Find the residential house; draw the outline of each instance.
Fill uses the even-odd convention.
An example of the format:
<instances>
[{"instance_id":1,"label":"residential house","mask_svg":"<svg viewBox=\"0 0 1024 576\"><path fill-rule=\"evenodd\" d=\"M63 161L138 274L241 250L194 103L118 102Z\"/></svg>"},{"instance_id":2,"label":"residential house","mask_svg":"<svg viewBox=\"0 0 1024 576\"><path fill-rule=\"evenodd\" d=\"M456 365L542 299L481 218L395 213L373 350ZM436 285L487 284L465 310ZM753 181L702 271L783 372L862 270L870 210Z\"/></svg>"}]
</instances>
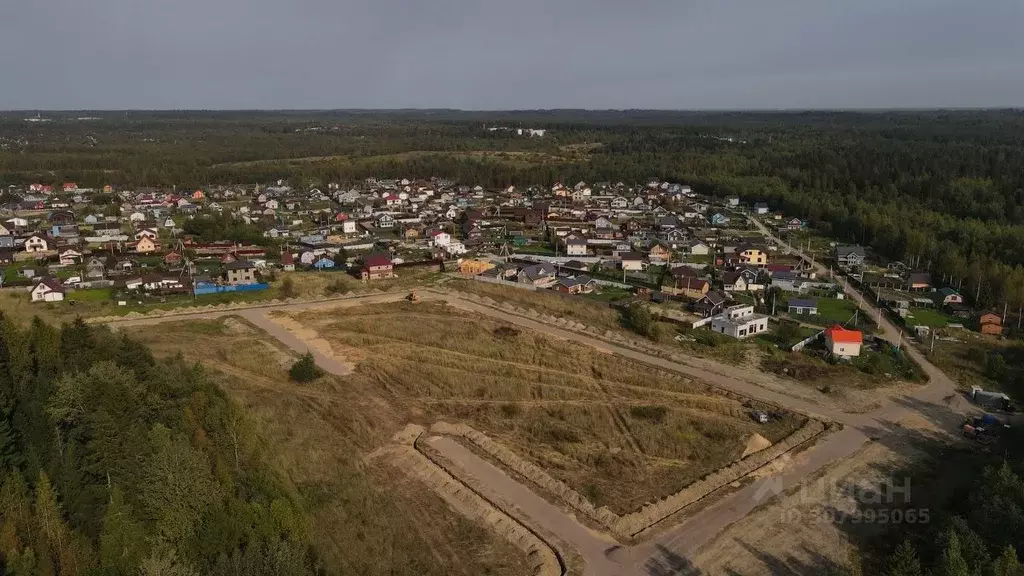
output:
<instances>
[{"instance_id":1,"label":"residential house","mask_svg":"<svg viewBox=\"0 0 1024 576\"><path fill-rule=\"evenodd\" d=\"M587 256L588 252L587 248L588 244L587 239L573 235L570 236L566 237L564 241L567 256Z\"/></svg>"},{"instance_id":2,"label":"residential house","mask_svg":"<svg viewBox=\"0 0 1024 576\"><path fill-rule=\"evenodd\" d=\"M290 251L286 251L282 253L281 258L282 269L285 271L295 271L295 260L293 255Z\"/></svg>"},{"instance_id":3,"label":"residential house","mask_svg":"<svg viewBox=\"0 0 1024 576\"><path fill-rule=\"evenodd\" d=\"M330 269L335 267L335 261L325 255L322 256L313 263L313 268L320 270Z\"/></svg>"},{"instance_id":4,"label":"residential house","mask_svg":"<svg viewBox=\"0 0 1024 576\"><path fill-rule=\"evenodd\" d=\"M82 253L76 250L68 248L59 253L59 263L64 266L70 266L80 261L82 257Z\"/></svg>"},{"instance_id":5,"label":"residential house","mask_svg":"<svg viewBox=\"0 0 1024 576\"><path fill-rule=\"evenodd\" d=\"M694 239L683 244L683 251L690 255L701 256L710 255L711 250L708 244L700 240Z\"/></svg>"},{"instance_id":6,"label":"residential house","mask_svg":"<svg viewBox=\"0 0 1024 576\"><path fill-rule=\"evenodd\" d=\"M804 222L800 219L795 217L790 219L786 222L786 229L791 230L799 230L805 227Z\"/></svg>"},{"instance_id":7,"label":"residential house","mask_svg":"<svg viewBox=\"0 0 1024 576\"><path fill-rule=\"evenodd\" d=\"M441 247L446 246L451 242L451 236L447 232L440 230L434 230L429 233L429 245Z\"/></svg>"},{"instance_id":8,"label":"residential house","mask_svg":"<svg viewBox=\"0 0 1024 576\"><path fill-rule=\"evenodd\" d=\"M650 263L655 264L666 264L671 261L672 253L671 248L659 242L651 246L648 256Z\"/></svg>"},{"instance_id":9,"label":"residential house","mask_svg":"<svg viewBox=\"0 0 1024 576\"><path fill-rule=\"evenodd\" d=\"M924 272L917 273L912 273L907 276L906 287L909 290L925 290L931 287L931 277L930 273Z\"/></svg>"},{"instance_id":10,"label":"residential house","mask_svg":"<svg viewBox=\"0 0 1024 576\"><path fill-rule=\"evenodd\" d=\"M856 245L837 245L834 250L834 257L837 263L840 267L847 268L857 267L863 265L866 255L863 247Z\"/></svg>"},{"instance_id":11,"label":"residential house","mask_svg":"<svg viewBox=\"0 0 1024 576\"><path fill-rule=\"evenodd\" d=\"M731 197L727 197L726 201L728 206L735 207L739 206L740 200L741 199L737 196L729 196Z\"/></svg>"},{"instance_id":12,"label":"residential house","mask_svg":"<svg viewBox=\"0 0 1024 576\"><path fill-rule=\"evenodd\" d=\"M238 260L224 265L226 280L228 284L235 285L246 285L256 283L256 266L253 262L246 260Z\"/></svg>"},{"instance_id":13,"label":"residential house","mask_svg":"<svg viewBox=\"0 0 1024 576\"><path fill-rule=\"evenodd\" d=\"M530 284L536 286L546 286L556 282L556 270L553 265L546 263L541 263L523 267L517 275L517 282L524 284Z\"/></svg>"},{"instance_id":14,"label":"residential house","mask_svg":"<svg viewBox=\"0 0 1024 576\"><path fill-rule=\"evenodd\" d=\"M394 277L394 266L389 256L378 253L364 256L362 260L361 276L364 281L390 278Z\"/></svg>"},{"instance_id":15,"label":"residential house","mask_svg":"<svg viewBox=\"0 0 1024 576\"><path fill-rule=\"evenodd\" d=\"M736 252L739 262L746 265L751 265L761 267L768 265L768 254L763 248L750 245L744 245L736 248Z\"/></svg>"},{"instance_id":16,"label":"residential house","mask_svg":"<svg viewBox=\"0 0 1024 576\"><path fill-rule=\"evenodd\" d=\"M726 301L726 297L718 292L708 292L694 303L694 312L705 318L713 316L721 312Z\"/></svg>"},{"instance_id":17,"label":"residential house","mask_svg":"<svg viewBox=\"0 0 1024 576\"><path fill-rule=\"evenodd\" d=\"M571 294L585 294L593 292L596 285L596 281L584 275L578 275L580 276L559 278L552 288L558 291Z\"/></svg>"},{"instance_id":18,"label":"residential house","mask_svg":"<svg viewBox=\"0 0 1024 576\"><path fill-rule=\"evenodd\" d=\"M816 300L810 299L790 299L787 305L789 314L798 315L818 315L818 304Z\"/></svg>"},{"instance_id":19,"label":"residential house","mask_svg":"<svg viewBox=\"0 0 1024 576\"><path fill-rule=\"evenodd\" d=\"M747 284L746 279L742 273L737 271L728 272L723 275L723 289L727 292L743 292L747 291Z\"/></svg>"},{"instance_id":20,"label":"residential house","mask_svg":"<svg viewBox=\"0 0 1024 576\"><path fill-rule=\"evenodd\" d=\"M639 271L643 270L643 265L644 255L637 252L626 252L619 254L619 256L621 269L627 271Z\"/></svg>"},{"instance_id":21,"label":"residential house","mask_svg":"<svg viewBox=\"0 0 1024 576\"><path fill-rule=\"evenodd\" d=\"M759 215L764 215L769 213L770 211L768 204L761 202L757 202L759 203L755 203L754 208L755 213Z\"/></svg>"},{"instance_id":22,"label":"residential house","mask_svg":"<svg viewBox=\"0 0 1024 576\"><path fill-rule=\"evenodd\" d=\"M494 263L484 260L470 259L466 259L459 262L459 273L466 276L475 276L483 273L496 267Z\"/></svg>"},{"instance_id":23,"label":"residential house","mask_svg":"<svg viewBox=\"0 0 1024 576\"><path fill-rule=\"evenodd\" d=\"M710 289L710 285L707 280L691 276L675 276L672 289L667 291L673 292L684 297L694 300L699 300L709 293Z\"/></svg>"},{"instance_id":24,"label":"residential house","mask_svg":"<svg viewBox=\"0 0 1024 576\"><path fill-rule=\"evenodd\" d=\"M957 304L963 304L963 297L954 289L950 287L943 287L934 292L933 296L936 306L942 307Z\"/></svg>"},{"instance_id":25,"label":"residential house","mask_svg":"<svg viewBox=\"0 0 1024 576\"><path fill-rule=\"evenodd\" d=\"M763 314L756 314L752 305L736 305L728 308L712 318L711 327L712 331L739 339L746 338L768 331L768 316Z\"/></svg>"},{"instance_id":26,"label":"residential house","mask_svg":"<svg viewBox=\"0 0 1024 576\"><path fill-rule=\"evenodd\" d=\"M154 240L144 235L135 245L135 252L141 254L146 254L154 252L158 249L157 245Z\"/></svg>"},{"instance_id":27,"label":"residential house","mask_svg":"<svg viewBox=\"0 0 1024 576\"><path fill-rule=\"evenodd\" d=\"M389 214L384 213L377 216L375 222L375 226L380 229L390 229L394 227L395 221L393 217Z\"/></svg>"},{"instance_id":28,"label":"residential house","mask_svg":"<svg viewBox=\"0 0 1024 576\"><path fill-rule=\"evenodd\" d=\"M30 292L31 302L54 302L64 300L65 291L59 280L52 277L45 277L40 279Z\"/></svg>"},{"instance_id":29,"label":"residential house","mask_svg":"<svg viewBox=\"0 0 1024 576\"><path fill-rule=\"evenodd\" d=\"M834 325L823 332L824 336L826 349L833 355L843 358L847 358L856 357L860 355L863 339L863 335L860 331L847 329L839 325Z\"/></svg>"},{"instance_id":30,"label":"residential house","mask_svg":"<svg viewBox=\"0 0 1024 576\"><path fill-rule=\"evenodd\" d=\"M30 253L44 252L49 250L49 244L46 238L37 235L33 235L25 240L24 247L24 251Z\"/></svg>"},{"instance_id":31,"label":"residential house","mask_svg":"<svg viewBox=\"0 0 1024 576\"><path fill-rule=\"evenodd\" d=\"M979 331L983 334L994 335L1001 335L1003 331L1002 318L997 314L990 312L981 314L978 318Z\"/></svg>"}]
</instances>

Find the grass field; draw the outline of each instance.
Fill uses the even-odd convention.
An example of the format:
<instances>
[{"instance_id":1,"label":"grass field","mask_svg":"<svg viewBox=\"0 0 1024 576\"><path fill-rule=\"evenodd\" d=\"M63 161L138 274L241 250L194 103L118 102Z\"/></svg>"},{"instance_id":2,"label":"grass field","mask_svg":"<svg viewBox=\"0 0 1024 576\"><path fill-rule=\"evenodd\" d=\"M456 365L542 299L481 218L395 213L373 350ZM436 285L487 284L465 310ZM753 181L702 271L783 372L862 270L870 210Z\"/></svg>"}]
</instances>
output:
<instances>
[{"instance_id":1,"label":"grass field","mask_svg":"<svg viewBox=\"0 0 1024 576\"><path fill-rule=\"evenodd\" d=\"M403 406L391 404L378 383L362 378L341 380L329 375L302 386L289 381L286 371L295 357L262 332L235 318L218 320L178 322L123 329L149 345L157 355L181 354L215 375L225 389L246 408L251 419L243 424L254 428L275 467L297 497L309 519L315 546L328 574L364 574L374 576L474 576L478 575L517 576L529 572L523 552L454 512L428 488L381 461L367 461L364 456L382 443L410 417Z\"/></svg>"},{"instance_id":2,"label":"grass field","mask_svg":"<svg viewBox=\"0 0 1024 576\"><path fill-rule=\"evenodd\" d=\"M803 423L796 417L783 413L766 427L754 423L742 403L712 393L706 386L576 344L517 329L433 303L400 303L321 312L301 312L292 318L305 328L315 330L339 355L357 362L356 372L345 382L405 412L411 420L464 422L491 435L592 500L619 513L633 512L646 503L677 491L693 481L739 458L747 441L756 431L775 443Z\"/></svg>"},{"instance_id":3,"label":"grass field","mask_svg":"<svg viewBox=\"0 0 1024 576\"><path fill-rule=\"evenodd\" d=\"M926 326L932 328L941 328L946 326L951 323L962 323L962 320L944 313L943 311L926 308L913 308L906 320L907 324L911 326Z\"/></svg>"}]
</instances>

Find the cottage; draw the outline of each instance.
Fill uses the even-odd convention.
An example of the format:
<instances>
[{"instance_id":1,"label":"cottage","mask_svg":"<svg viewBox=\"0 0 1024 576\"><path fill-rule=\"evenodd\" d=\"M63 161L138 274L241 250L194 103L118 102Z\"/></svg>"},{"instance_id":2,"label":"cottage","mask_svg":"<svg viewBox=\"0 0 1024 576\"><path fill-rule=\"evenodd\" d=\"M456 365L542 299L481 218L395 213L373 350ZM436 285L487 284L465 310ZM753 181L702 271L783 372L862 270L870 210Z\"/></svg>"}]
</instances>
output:
<instances>
[{"instance_id":1,"label":"cottage","mask_svg":"<svg viewBox=\"0 0 1024 576\"><path fill-rule=\"evenodd\" d=\"M238 260L224 265L226 279L227 283L233 285L246 285L256 283L256 266L253 262L246 260Z\"/></svg>"},{"instance_id":2,"label":"cottage","mask_svg":"<svg viewBox=\"0 0 1024 576\"><path fill-rule=\"evenodd\" d=\"M157 250L157 245L154 240L148 237L144 236L135 244L135 252L141 254L146 254L154 252Z\"/></svg>"},{"instance_id":3,"label":"cottage","mask_svg":"<svg viewBox=\"0 0 1024 576\"><path fill-rule=\"evenodd\" d=\"M759 215L764 215L769 213L770 211L768 204L761 202L757 202L759 203L755 203L754 208L755 213Z\"/></svg>"},{"instance_id":4,"label":"cottage","mask_svg":"<svg viewBox=\"0 0 1024 576\"><path fill-rule=\"evenodd\" d=\"M380 229L390 229L394 227L395 223L394 217L389 214L385 213L377 216L375 222L375 226Z\"/></svg>"},{"instance_id":5,"label":"cottage","mask_svg":"<svg viewBox=\"0 0 1024 576\"><path fill-rule=\"evenodd\" d=\"M546 286L555 282L556 269L553 265L546 263L542 263L523 267L517 275L517 282L524 284L530 284L536 286Z\"/></svg>"},{"instance_id":6,"label":"cottage","mask_svg":"<svg viewBox=\"0 0 1024 576\"><path fill-rule=\"evenodd\" d=\"M361 276L364 281L390 278L394 277L394 267L392 261L387 255L381 254L370 254L362 257L362 263Z\"/></svg>"},{"instance_id":7,"label":"cottage","mask_svg":"<svg viewBox=\"0 0 1024 576\"><path fill-rule=\"evenodd\" d=\"M30 253L44 252L48 251L49 243L45 238L37 235L33 235L25 240L24 247L24 251Z\"/></svg>"},{"instance_id":8,"label":"cottage","mask_svg":"<svg viewBox=\"0 0 1024 576\"><path fill-rule=\"evenodd\" d=\"M588 244L587 239L573 235L566 237L565 242L566 255L571 256L587 256L588 252L587 248Z\"/></svg>"},{"instance_id":9,"label":"cottage","mask_svg":"<svg viewBox=\"0 0 1024 576\"><path fill-rule=\"evenodd\" d=\"M59 253L59 263L64 266L70 266L80 261L82 257L81 252L73 249L67 249Z\"/></svg>"},{"instance_id":10,"label":"cottage","mask_svg":"<svg viewBox=\"0 0 1024 576\"><path fill-rule=\"evenodd\" d=\"M694 307L694 312L705 318L711 317L719 313L723 308L726 301L726 297L718 292L709 292L695 302Z\"/></svg>"},{"instance_id":11,"label":"cottage","mask_svg":"<svg viewBox=\"0 0 1024 576\"><path fill-rule=\"evenodd\" d=\"M826 349L833 355L843 358L847 358L856 357L860 355L863 340L863 336L861 332L857 330L850 330L838 325L834 325L825 331L824 334Z\"/></svg>"},{"instance_id":12,"label":"cottage","mask_svg":"<svg viewBox=\"0 0 1024 576\"><path fill-rule=\"evenodd\" d=\"M818 304L816 300L810 299L790 299L787 305L789 314L800 315L818 315Z\"/></svg>"},{"instance_id":13,"label":"cottage","mask_svg":"<svg viewBox=\"0 0 1024 576\"><path fill-rule=\"evenodd\" d=\"M747 338L764 332L768 330L768 316L754 313L754 307L749 305L736 305L726 309L720 314L712 318L711 327L712 331L739 339Z\"/></svg>"},{"instance_id":14,"label":"cottage","mask_svg":"<svg viewBox=\"0 0 1024 576\"><path fill-rule=\"evenodd\" d=\"M963 304L963 297L954 289L950 287L943 287L933 293L933 298L937 306L947 306L959 304Z\"/></svg>"},{"instance_id":15,"label":"cottage","mask_svg":"<svg viewBox=\"0 0 1024 576\"><path fill-rule=\"evenodd\" d=\"M710 291L710 285L706 280L698 278L694 276L676 276L673 287L672 292L690 299L698 300L704 297Z\"/></svg>"},{"instance_id":16,"label":"cottage","mask_svg":"<svg viewBox=\"0 0 1024 576\"><path fill-rule=\"evenodd\" d=\"M700 240L693 239L683 244L683 251L690 255L699 256L705 256L710 254L710 248L708 244Z\"/></svg>"},{"instance_id":17,"label":"cottage","mask_svg":"<svg viewBox=\"0 0 1024 576\"><path fill-rule=\"evenodd\" d=\"M736 252L739 262L746 265L751 265L761 267L768 265L768 254L763 248L749 245L744 245L736 248Z\"/></svg>"},{"instance_id":18,"label":"cottage","mask_svg":"<svg viewBox=\"0 0 1024 576\"><path fill-rule=\"evenodd\" d=\"M849 268L861 266L864 263L866 255L863 247L855 245L837 245L834 250L834 256L837 263L840 267Z\"/></svg>"},{"instance_id":19,"label":"cottage","mask_svg":"<svg viewBox=\"0 0 1024 576\"><path fill-rule=\"evenodd\" d=\"M653 264L667 264L671 259L672 253L670 248L661 243L656 243L649 249L648 259Z\"/></svg>"},{"instance_id":20,"label":"cottage","mask_svg":"<svg viewBox=\"0 0 1024 576\"><path fill-rule=\"evenodd\" d=\"M286 251L282 253L281 258L282 269L285 271L295 271L295 260L293 255L290 251Z\"/></svg>"},{"instance_id":21,"label":"cottage","mask_svg":"<svg viewBox=\"0 0 1024 576\"><path fill-rule=\"evenodd\" d=\"M313 263L313 267L318 270L322 270L334 268L335 264L334 260L326 256L322 256Z\"/></svg>"},{"instance_id":22,"label":"cottage","mask_svg":"<svg viewBox=\"0 0 1024 576\"><path fill-rule=\"evenodd\" d=\"M747 282L742 272L729 272L723 275L723 287L726 292L743 292L747 291Z\"/></svg>"},{"instance_id":23,"label":"cottage","mask_svg":"<svg viewBox=\"0 0 1024 576\"><path fill-rule=\"evenodd\" d=\"M30 293L32 302L52 302L63 301L65 294L64 288L57 279L50 277L44 277L39 280Z\"/></svg>"},{"instance_id":24,"label":"cottage","mask_svg":"<svg viewBox=\"0 0 1024 576\"><path fill-rule=\"evenodd\" d=\"M995 335L1001 335L1003 330L1002 319L999 315L991 312L980 314L978 321L979 330L982 334Z\"/></svg>"},{"instance_id":25,"label":"cottage","mask_svg":"<svg viewBox=\"0 0 1024 576\"><path fill-rule=\"evenodd\" d=\"M931 287L931 275L926 272L922 272L918 273L912 273L907 276L906 287L909 290L925 290Z\"/></svg>"},{"instance_id":26,"label":"cottage","mask_svg":"<svg viewBox=\"0 0 1024 576\"><path fill-rule=\"evenodd\" d=\"M644 255L637 252L624 252L619 255L621 269L625 271L639 271L643 270L643 265Z\"/></svg>"},{"instance_id":27,"label":"cottage","mask_svg":"<svg viewBox=\"0 0 1024 576\"><path fill-rule=\"evenodd\" d=\"M561 292L572 294L585 294L593 292L596 285L596 281L584 275L572 277L567 277L558 279L554 286L554 289Z\"/></svg>"}]
</instances>

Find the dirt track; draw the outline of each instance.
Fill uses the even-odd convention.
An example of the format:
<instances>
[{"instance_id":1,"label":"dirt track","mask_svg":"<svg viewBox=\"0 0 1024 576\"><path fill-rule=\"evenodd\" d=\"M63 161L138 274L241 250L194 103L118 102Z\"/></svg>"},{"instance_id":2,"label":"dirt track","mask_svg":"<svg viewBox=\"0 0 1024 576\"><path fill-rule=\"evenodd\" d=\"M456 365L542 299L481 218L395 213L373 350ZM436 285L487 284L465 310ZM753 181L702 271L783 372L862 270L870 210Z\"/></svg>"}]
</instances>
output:
<instances>
[{"instance_id":1,"label":"dirt track","mask_svg":"<svg viewBox=\"0 0 1024 576\"><path fill-rule=\"evenodd\" d=\"M827 466L854 454L872 438L892 433L898 420L915 410L942 414L953 417L941 399L955 392L954 383L912 347L905 348L931 378L930 384L905 399L885 402L876 410L863 414L852 414L794 397L688 364L668 360L485 305L442 293L425 291L420 293L424 299L445 301L452 306L501 320L566 340L571 340L655 366L698 378L723 389L844 424L845 428L828 436L795 458L784 468L725 496L680 524L633 548L619 548L608 538L595 536L565 513L457 443L444 438L431 441L431 445L465 471L483 480L494 500L513 502L534 522L576 547L587 563L586 573L595 576L610 576L640 574L684 574L696 552L731 524L743 518L757 507ZM114 326L141 325L239 315L263 329L294 350L304 353L308 348L325 371L344 376L351 369L338 359L323 354L271 319L267 313L276 310L287 311L399 301L403 294L384 294L340 301L287 304L246 310L230 310L111 322ZM840 280L849 294L865 312L878 318L878 311L859 294ZM882 326L886 337L896 342L899 330L883 317ZM776 239L781 245L799 253Z\"/></svg>"}]
</instances>

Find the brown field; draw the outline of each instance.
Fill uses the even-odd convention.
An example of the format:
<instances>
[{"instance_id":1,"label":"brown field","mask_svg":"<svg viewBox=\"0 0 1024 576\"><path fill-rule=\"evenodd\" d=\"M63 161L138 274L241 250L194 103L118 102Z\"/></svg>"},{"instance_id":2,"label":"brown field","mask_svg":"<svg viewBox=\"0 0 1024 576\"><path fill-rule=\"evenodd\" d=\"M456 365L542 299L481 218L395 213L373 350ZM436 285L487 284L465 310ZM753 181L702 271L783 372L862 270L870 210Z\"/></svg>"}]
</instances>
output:
<instances>
[{"instance_id":1,"label":"brown field","mask_svg":"<svg viewBox=\"0 0 1024 576\"><path fill-rule=\"evenodd\" d=\"M434 303L400 303L337 310L300 312L290 319L329 342L335 353L356 362L356 371L345 384L368 394L362 401L377 400L413 421L429 424L437 420L466 423L489 434L601 506L606 505L619 514L635 511L645 503L672 494L695 480L739 458L748 440L756 431L775 443L803 424L798 417L782 414L766 427L752 422L747 406L712 392L705 385L573 343L518 329Z\"/></svg>"},{"instance_id":2,"label":"brown field","mask_svg":"<svg viewBox=\"0 0 1024 576\"><path fill-rule=\"evenodd\" d=\"M263 332L234 317L217 320L174 322L151 326L122 329L148 344L157 355L182 354L216 376L233 398L247 408L250 418L245 424L253 427L268 453L268 459L304 505L315 544L325 564L326 573L383 576L416 576L475 575L516 576L529 572L525 555L506 541L460 516L421 482L396 473L391 465L379 460L368 461L365 456L404 424L407 414L388 403L377 384L363 379L340 379L327 375L308 385L290 383L286 371L295 357Z\"/></svg>"}]
</instances>

